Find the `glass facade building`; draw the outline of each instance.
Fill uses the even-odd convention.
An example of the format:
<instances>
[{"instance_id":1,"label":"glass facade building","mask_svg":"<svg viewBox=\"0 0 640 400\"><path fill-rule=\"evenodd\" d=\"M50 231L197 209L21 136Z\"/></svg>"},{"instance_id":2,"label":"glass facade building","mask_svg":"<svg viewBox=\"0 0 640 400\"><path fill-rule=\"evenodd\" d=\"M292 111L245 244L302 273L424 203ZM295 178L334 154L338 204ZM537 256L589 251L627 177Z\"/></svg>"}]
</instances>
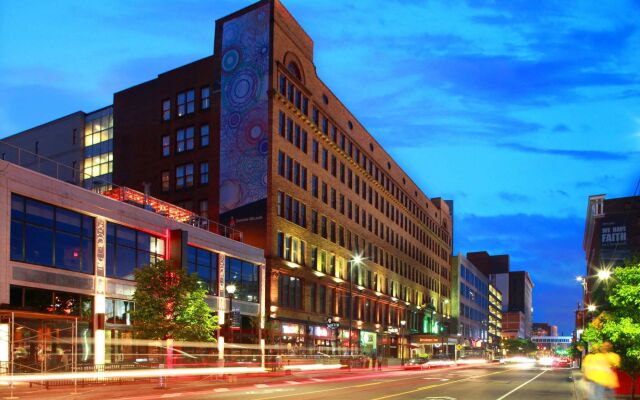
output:
<instances>
[{"instance_id":1,"label":"glass facade building","mask_svg":"<svg viewBox=\"0 0 640 400\"><path fill-rule=\"evenodd\" d=\"M82 173L83 187L93 189L105 190L109 189L112 181L113 163L113 107L110 106L86 115L84 131L84 156Z\"/></svg>"}]
</instances>

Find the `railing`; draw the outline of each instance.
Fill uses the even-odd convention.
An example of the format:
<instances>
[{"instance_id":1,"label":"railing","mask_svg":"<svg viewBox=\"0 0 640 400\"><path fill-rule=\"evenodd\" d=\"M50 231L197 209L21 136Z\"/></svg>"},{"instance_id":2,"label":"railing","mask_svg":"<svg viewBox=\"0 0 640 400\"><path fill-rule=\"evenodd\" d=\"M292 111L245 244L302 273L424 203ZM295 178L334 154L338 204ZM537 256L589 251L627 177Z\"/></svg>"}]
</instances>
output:
<instances>
[{"instance_id":1,"label":"railing","mask_svg":"<svg viewBox=\"0 0 640 400\"><path fill-rule=\"evenodd\" d=\"M81 168L74 168L1 140L0 141L0 159L4 160L66 182L76 185L119 201L131 204L179 222L184 223L238 241L243 242L243 232L208 219L188 210L176 206L170 203L148 196L141 192L129 188L116 185L102 177L95 177L83 173Z\"/></svg>"}]
</instances>

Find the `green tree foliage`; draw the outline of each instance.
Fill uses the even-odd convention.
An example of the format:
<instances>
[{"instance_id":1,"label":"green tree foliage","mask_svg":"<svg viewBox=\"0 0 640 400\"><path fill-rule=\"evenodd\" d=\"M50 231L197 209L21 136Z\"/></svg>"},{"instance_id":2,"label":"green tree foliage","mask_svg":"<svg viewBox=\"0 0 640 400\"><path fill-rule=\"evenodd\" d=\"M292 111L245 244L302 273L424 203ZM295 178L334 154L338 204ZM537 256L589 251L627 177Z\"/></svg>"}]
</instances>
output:
<instances>
[{"instance_id":1,"label":"green tree foliage","mask_svg":"<svg viewBox=\"0 0 640 400\"><path fill-rule=\"evenodd\" d=\"M135 305L135 309L132 313L138 337L146 339L172 339L190 341L202 341L211 342L215 341L215 332L219 328L216 317L205 301L207 293L195 274L187 275L184 270L173 268L168 261L160 261L135 271L136 288L133 298Z\"/></svg>"},{"instance_id":2,"label":"green tree foliage","mask_svg":"<svg viewBox=\"0 0 640 400\"><path fill-rule=\"evenodd\" d=\"M513 339L502 339L501 343L509 355L524 355L532 353L537 351L537 347L535 343L528 339L515 338Z\"/></svg>"},{"instance_id":3,"label":"green tree foliage","mask_svg":"<svg viewBox=\"0 0 640 400\"><path fill-rule=\"evenodd\" d=\"M608 304L608 309L595 318L584 331L582 341L588 342L591 347L596 347L606 341L613 345L613 350L621 356L621 364L620 368L631 376L634 388L636 380L640 374L640 263L635 263L614 269L611 283L606 289Z\"/></svg>"}]
</instances>

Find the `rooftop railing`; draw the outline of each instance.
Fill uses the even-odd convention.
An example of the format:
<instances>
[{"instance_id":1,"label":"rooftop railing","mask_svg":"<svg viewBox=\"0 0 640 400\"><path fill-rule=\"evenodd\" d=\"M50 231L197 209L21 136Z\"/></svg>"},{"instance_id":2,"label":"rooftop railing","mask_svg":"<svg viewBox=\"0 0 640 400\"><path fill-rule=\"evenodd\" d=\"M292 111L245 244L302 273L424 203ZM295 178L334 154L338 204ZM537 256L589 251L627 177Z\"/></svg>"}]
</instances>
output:
<instances>
[{"instance_id":1,"label":"rooftop railing","mask_svg":"<svg viewBox=\"0 0 640 400\"><path fill-rule=\"evenodd\" d=\"M0 140L0 159L4 160L49 176L81 187L118 201L130 204L179 222L187 224L241 242L243 241L243 232L208 219L186 209L178 207L168 202L150 196L130 188L115 185L103 176L94 177L83 173L81 168L76 168L66 165L7 142Z\"/></svg>"}]
</instances>

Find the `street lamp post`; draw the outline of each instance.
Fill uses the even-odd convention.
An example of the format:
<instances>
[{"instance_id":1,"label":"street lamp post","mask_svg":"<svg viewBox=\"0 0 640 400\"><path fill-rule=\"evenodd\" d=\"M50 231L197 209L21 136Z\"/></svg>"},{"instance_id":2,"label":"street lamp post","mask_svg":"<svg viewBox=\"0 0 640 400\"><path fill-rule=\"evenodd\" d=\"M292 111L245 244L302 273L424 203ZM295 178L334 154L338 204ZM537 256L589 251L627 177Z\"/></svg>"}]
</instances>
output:
<instances>
[{"instance_id":1,"label":"street lamp post","mask_svg":"<svg viewBox=\"0 0 640 400\"><path fill-rule=\"evenodd\" d=\"M406 322L406 320L402 320L400 321L401 329L401 345L399 346L401 354L401 366L405 365L404 364L404 342L405 344L404 338L405 338L404 334Z\"/></svg>"},{"instance_id":2,"label":"street lamp post","mask_svg":"<svg viewBox=\"0 0 640 400\"><path fill-rule=\"evenodd\" d=\"M349 354L350 358L352 355L352 335L353 313L353 268L354 264L357 266L361 265L362 259L361 255L357 254L349 262L349 309L349 339L348 337Z\"/></svg>"},{"instance_id":3,"label":"street lamp post","mask_svg":"<svg viewBox=\"0 0 640 400\"><path fill-rule=\"evenodd\" d=\"M449 299L443 299L441 302L441 322L440 326L441 336L441 346L443 353L445 348L444 339L444 314L445 310L444 309L444 305L449 303Z\"/></svg>"},{"instance_id":4,"label":"street lamp post","mask_svg":"<svg viewBox=\"0 0 640 400\"><path fill-rule=\"evenodd\" d=\"M226 286L226 290L228 294L229 300L229 322L230 338L229 342L232 343L233 341L233 313L232 302L233 296L236 290L236 288L235 284L230 284Z\"/></svg>"}]
</instances>

